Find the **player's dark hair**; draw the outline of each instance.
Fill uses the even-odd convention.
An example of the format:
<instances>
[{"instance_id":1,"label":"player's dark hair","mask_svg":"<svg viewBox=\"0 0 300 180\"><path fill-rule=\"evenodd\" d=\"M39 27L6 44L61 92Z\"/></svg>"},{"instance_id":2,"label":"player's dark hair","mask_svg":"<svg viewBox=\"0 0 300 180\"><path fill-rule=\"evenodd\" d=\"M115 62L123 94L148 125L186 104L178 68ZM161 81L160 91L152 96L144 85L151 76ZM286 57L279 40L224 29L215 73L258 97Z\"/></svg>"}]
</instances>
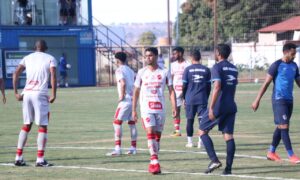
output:
<instances>
[{"instance_id":1,"label":"player's dark hair","mask_svg":"<svg viewBox=\"0 0 300 180\"><path fill-rule=\"evenodd\" d=\"M288 51L292 49L296 49L298 47L293 43L288 43L284 44L283 48L283 52L286 51Z\"/></svg>"},{"instance_id":2,"label":"player's dark hair","mask_svg":"<svg viewBox=\"0 0 300 180\"><path fill-rule=\"evenodd\" d=\"M183 56L184 52L184 49L181 47L180 46L173 48L172 52L173 51L176 51L182 53Z\"/></svg>"},{"instance_id":3,"label":"player's dark hair","mask_svg":"<svg viewBox=\"0 0 300 180\"><path fill-rule=\"evenodd\" d=\"M156 56L158 56L158 49L154 47L148 47L150 48L146 48L145 51L146 53L147 51L151 52Z\"/></svg>"},{"instance_id":4,"label":"player's dark hair","mask_svg":"<svg viewBox=\"0 0 300 180\"><path fill-rule=\"evenodd\" d=\"M231 52L231 49L229 45L225 44L218 44L216 48L219 53L223 58L227 59L229 56Z\"/></svg>"},{"instance_id":5,"label":"player's dark hair","mask_svg":"<svg viewBox=\"0 0 300 180\"><path fill-rule=\"evenodd\" d=\"M48 48L47 44L45 40L39 39L41 40L37 40L35 43L34 49L40 51L44 52L44 50L45 52Z\"/></svg>"},{"instance_id":6,"label":"player's dark hair","mask_svg":"<svg viewBox=\"0 0 300 180\"><path fill-rule=\"evenodd\" d=\"M191 56L194 60L199 61L201 60L201 55L200 50L196 49L191 51Z\"/></svg>"},{"instance_id":7,"label":"player's dark hair","mask_svg":"<svg viewBox=\"0 0 300 180\"><path fill-rule=\"evenodd\" d=\"M115 54L115 58L119 60L123 63L125 63L127 58L127 57L126 53L122 52L118 52Z\"/></svg>"}]
</instances>

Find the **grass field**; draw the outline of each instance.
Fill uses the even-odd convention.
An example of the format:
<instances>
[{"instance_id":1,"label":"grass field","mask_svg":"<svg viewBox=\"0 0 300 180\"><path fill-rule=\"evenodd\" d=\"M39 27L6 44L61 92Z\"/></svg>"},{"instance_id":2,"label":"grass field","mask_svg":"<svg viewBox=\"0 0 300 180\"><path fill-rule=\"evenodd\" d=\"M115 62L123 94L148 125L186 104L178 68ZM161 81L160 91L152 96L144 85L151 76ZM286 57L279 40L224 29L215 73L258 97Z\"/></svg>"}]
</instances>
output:
<instances>
[{"instance_id":1,"label":"grass field","mask_svg":"<svg viewBox=\"0 0 300 180\"><path fill-rule=\"evenodd\" d=\"M138 149L138 154L134 156L106 157L105 154L113 148L114 144L112 126L112 118L116 107L117 95L116 88L94 88L77 88L59 89L57 101L51 105L51 117L49 129L49 137L46 154L46 159L56 165L49 168L38 168L34 167L36 151L36 143L37 129L35 125L30 134L27 145L24 151L24 156L29 166L23 167L16 167L12 166L14 159L18 134L22 124L21 103L16 101L11 90L7 90L7 105L0 104L0 179L111 179L150 179L154 177L147 172L149 157L146 142L146 135L140 122L137 124L139 132ZM260 109L255 113L250 109L250 105L255 97L260 85L246 84L239 84L236 99L238 106L238 111L235 130L235 136L237 148L233 169L234 175L229 177L220 176L223 169L217 170L210 175L206 175L202 173L206 168L209 162L205 150L194 148L185 148L186 140L185 136L174 138L170 136L173 128L169 109L161 144L160 161L163 173L155 178L160 179L260 179L300 179L300 165L292 165L287 161L287 156L282 143L279 145L278 152L285 161L278 163L267 161L265 156L270 143L274 128L271 107L271 87L262 100ZM300 91L296 88L295 97L294 112L290 132L294 150L300 156L300 104ZM220 133L215 128L211 133L216 149L223 164L225 163L225 144ZM128 148L130 144L128 127L125 123L124 129L123 147ZM182 124L183 133L185 131L185 120ZM193 142L197 142L196 135ZM198 125L195 123L195 130ZM181 118L184 119L184 113Z\"/></svg>"}]
</instances>

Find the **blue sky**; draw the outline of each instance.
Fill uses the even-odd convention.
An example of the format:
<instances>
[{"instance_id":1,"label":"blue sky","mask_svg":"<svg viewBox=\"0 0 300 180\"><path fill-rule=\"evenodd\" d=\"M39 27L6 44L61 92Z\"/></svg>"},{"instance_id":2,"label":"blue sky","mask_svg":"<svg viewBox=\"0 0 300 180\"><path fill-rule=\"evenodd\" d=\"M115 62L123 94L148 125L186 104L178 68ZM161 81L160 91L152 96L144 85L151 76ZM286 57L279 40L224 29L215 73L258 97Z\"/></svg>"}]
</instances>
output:
<instances>
[{"instance_id":1,"label":"blue sky","mask_svg":"<svg viewBox=\"0 0 300 180\"><path fill-rule=\"evenodd\" d=\"M167 21L167 0L92 0L93 6L93 16L97 18L101 22L107 25L115 23L115 24L137 22L137 23L158 22L163 22ZM171 21L175 21L177 13L177 0L170 0L170 17ZM186 0L178 0L180 4Z\"/></svg>"}]
</instances>

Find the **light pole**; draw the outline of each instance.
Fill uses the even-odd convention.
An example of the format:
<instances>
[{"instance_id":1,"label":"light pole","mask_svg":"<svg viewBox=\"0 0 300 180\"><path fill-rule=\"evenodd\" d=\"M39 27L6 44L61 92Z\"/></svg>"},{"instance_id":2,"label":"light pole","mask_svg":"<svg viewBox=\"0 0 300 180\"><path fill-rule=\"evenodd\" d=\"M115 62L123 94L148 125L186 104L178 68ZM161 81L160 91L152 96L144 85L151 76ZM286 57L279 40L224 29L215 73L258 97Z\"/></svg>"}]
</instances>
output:
<instances>
[{"instance_id":1,"label":"light pole","mask_svg":"<svg viewBox=\"0 0 300 180\"><path fill-rule=\"evenodd\" d=\"M168 34L168 45L171 46L171 34L170 30L171 32L170 27L170 0L167 0L167 19L168 17L167 21L167 24L168 28L167 26Z\"/></svg>"},{"instance_id":2,"label":"light pole","mask_svg":"<svg viewBox=\"0 0 300 180\"><path fill-rule=\"evenodd\" d=\"M217 0L214 0L213 8L214 16L214 51L216 47L218 42L218 25L217 10Z\"/></svg>"}]
</instances>

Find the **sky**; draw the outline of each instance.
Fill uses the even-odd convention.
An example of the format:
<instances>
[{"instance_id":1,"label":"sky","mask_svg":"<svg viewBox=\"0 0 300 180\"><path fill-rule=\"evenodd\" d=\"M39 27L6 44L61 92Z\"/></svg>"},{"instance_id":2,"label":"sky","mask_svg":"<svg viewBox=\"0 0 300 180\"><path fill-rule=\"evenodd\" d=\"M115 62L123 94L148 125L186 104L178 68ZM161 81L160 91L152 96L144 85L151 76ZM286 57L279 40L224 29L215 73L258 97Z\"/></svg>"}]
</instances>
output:
<instances>
[{"instance_id":1,"label":"sky","mask_svg":"<svg viewBox=\"0 0 300 180\"><path fill-rule=\"evenodd\" d=\"M98 19L102 23L108 25L112 24L129 23L138 23L161 22L167 22L167 0L92 0L93 12L93 16ZM170 0L170 19L173 23L176 19L177 13L177 0ZM178 0L180 5L186 0Z\"/></svg>"}]
</instances>

